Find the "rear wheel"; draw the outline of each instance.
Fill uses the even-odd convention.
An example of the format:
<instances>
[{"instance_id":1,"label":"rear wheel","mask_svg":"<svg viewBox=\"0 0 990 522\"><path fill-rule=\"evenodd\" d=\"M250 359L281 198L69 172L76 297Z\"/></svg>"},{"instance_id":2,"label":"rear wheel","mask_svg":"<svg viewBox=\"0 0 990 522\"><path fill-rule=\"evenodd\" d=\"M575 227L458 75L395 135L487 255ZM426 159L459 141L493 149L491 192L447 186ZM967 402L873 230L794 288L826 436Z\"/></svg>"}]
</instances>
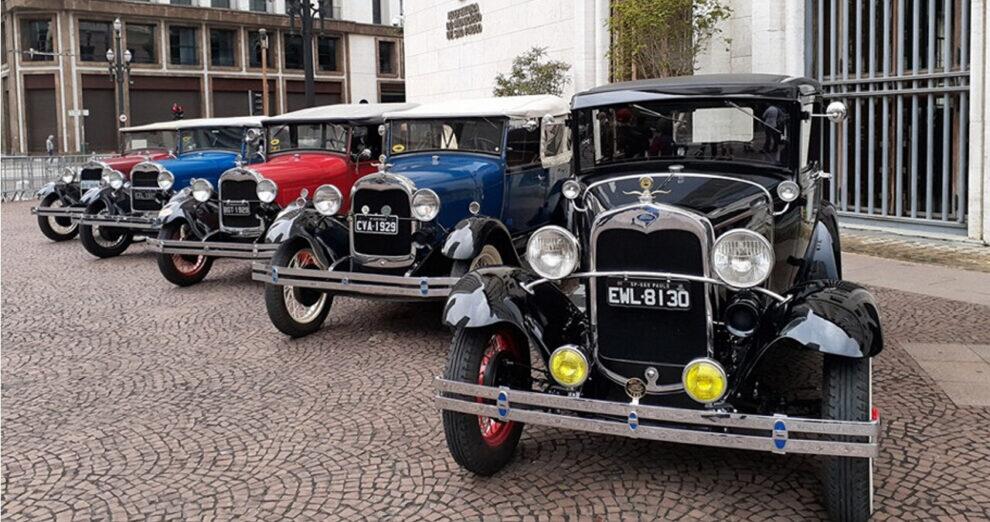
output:
<instances>
[{"instance_id":1,"label":"rear wheel","mask_svg":"<svg viewBox=\"0 0 990 522\"><path fill-rule=\"evenodd\" d=\"M77 236L79 232L77 223L72 221L69 217L38 216L38 221L39 227L44 235L51 240L56 242L70 240ZM51 193L44 198L40 203L39 208L63 208L67 207L57 193Z\"/></svg>"},{"instance_id":2,"label":"rear wheel","mask_svg":"<svg viewBox=\"0 0 990 522\"><path fill-rule=\"evenodd\" d=\"M333 295L318 290L265 283L265 302L270 319L279 331L294 338L306 336L320 329L332 307ZM272 266L279 267L319 270L324 269L311 248L305 242L299 243L285 243L277 249L272 259Z\"/></svg>"},{"instance_id":3,"label":"rear wheel","mask_svg":"<svg viewBox=\"0 0 990 522\"><path fill-rule=\"evenodd\" d=\"M100 258L114 257L123 253L131 243L133 238L132 233L126 229L94 225L79 225L79 232L80 240L85 249L93 255ZM88 215L108 215L109 211L104 202L98 201L89 205L84 212Z\"/></svg>"},{"instance_id":4,"label":"rear wheel","mask_svg":"<svg viewBox=\"0 0 990 522\"><path fill-rule=\"evenodd\" d=\"M831 519L841 521L864 521L869 519L872 510L873 479L873 458L828 457L823 470L823 480L825 505ZM824 361L824 379L822 413L825 419L867 421L871 419L871 358L856 359L826 355ZM850 437L836 437L835 440L848 440Z\"/></svg>"},{"instance_id":5,"label":"rear wheel","mask_svg":"<svg viewBox=\"0 0 990 522\"><path fill-rule=\"evenodd\" d=\"M530 386L528 343L509 325L501 324L493 327L481 329L458 329L455 333L444 374L445 379L492 386L508 386L515 389L529 390ZM512 458L522 433L523 424L512 421L505 422L491 418L444 410L442 414L446 441L453 458L463 467L477 474L486 476L494 474L506 466ZM478 402L492 403L493 401L477 398Z\"/></svg>"},{"instance_id":6,"label":"rear wheel","mask_svg":"<svg viewBox=\"0 0 990 522\"><path fill-rule=\"evenodd\" d=\"M211 269L214 259L210 257L160 253L157 257L158 266L163 276L170 282L181 287L191 286L200 282L204 279ZM166 225L160 230L158 238L162 240L183 240L193 235L186 221L176 221Z\"/></svg>"}]
</instances>

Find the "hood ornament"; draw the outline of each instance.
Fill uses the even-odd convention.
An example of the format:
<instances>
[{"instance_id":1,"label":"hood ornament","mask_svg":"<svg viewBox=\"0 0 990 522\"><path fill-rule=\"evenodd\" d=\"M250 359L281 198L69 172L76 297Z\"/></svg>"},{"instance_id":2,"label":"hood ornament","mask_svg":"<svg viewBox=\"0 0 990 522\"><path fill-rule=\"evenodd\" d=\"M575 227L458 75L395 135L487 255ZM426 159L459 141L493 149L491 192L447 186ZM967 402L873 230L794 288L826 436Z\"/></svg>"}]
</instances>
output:
<instances>
[{"instance_id":1,"label":"hood ornament","mask_svg":"<svg viewBox=\"0 0 990 522\"><path fill-rule=\"evenodd\" d=\"M641 204L649 204L654 203L654 196L657 194L666 194L670 192L669 190L664 190L663 185L666 185L666 181L658 190L651 190L653 186L653 181L651 176L642 176L639 180L640 191L624 191L623 193L627 195L636 195Z\"/></svg>"}]
</instances>

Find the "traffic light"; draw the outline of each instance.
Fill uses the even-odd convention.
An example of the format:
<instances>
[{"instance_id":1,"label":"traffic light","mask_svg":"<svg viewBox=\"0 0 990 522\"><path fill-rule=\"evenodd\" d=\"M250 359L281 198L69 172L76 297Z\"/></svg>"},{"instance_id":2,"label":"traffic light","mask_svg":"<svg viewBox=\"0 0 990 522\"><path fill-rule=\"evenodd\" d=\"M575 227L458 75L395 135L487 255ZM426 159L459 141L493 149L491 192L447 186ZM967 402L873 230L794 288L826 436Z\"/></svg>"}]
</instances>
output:
<instances>
[{"instance_id":1,"label":"traffic light","mask_svg":"<svg viewBox=\"0 0 990 522\"><path fill-rule=\"evenodd\" d=\"M257 116L264 115L263 97L262 93L253 91L249 91L250 107L250 115Z\"/></svg>"}]
</instances>

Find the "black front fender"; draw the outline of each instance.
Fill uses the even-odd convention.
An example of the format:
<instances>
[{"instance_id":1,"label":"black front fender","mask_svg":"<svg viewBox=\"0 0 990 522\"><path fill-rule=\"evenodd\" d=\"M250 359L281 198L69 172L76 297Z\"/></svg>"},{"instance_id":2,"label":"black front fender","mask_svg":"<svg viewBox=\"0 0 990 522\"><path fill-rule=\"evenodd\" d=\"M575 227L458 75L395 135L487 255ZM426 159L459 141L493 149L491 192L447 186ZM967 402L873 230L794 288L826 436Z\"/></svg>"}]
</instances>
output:
<instances>
[{"instance_id":1,"label":"black front fender","mask_svg":"<svg viewBox=\"0 0 990 522\"><path fill-rule=\"evenodd\" d=\"M37 199L43 199L51 194L57 194L61 201L68 206L78 205L80 202L79 183L66 183L62 181L54 181L46 184L37 191L35 195Z\"/></svg>"},{"instance_id":2,"label":"black front fender","mask_svg":"<svg viewBox=\"0 0 990 522\"><path fill-rule=\"evenodd\" d=\"M269 243L291 243L299 241L306 242L313 251L322 266L329 267L349 251L349 245L347 241L348 231L345 225L333 217L324 216L311 208L299 206L285 208L271 225L266 232L265 241Z\"/></svg>"},{"instance_id":3,"label":"black front fender","mask_svg":"<svg viewBox=\"0 0 990 522\"><path fill-rule=\"evenodd\" d=\"M109 187L96 187L88 190L84 193L80 199L80 204L87 207L93 203L98 201L102 201L110 208L116 205L118 200L127 200L126 197L121 198L119 193L123 191L115 191Z\"/></svg>"},{"instance_id":4,"label":"black front fender","mask_svg":"<svg viewBox=\"0 0 990 522\"><path fill-rule=\"evenodd\" d=\"M776 337L769 346L786 343L828 354L854 358L873 357L883 350L883 339L878 309L875 300L865 288L850 282L831 280L820 280L803 284L792 292L793 297L783 305L778 315Z\"/></svg>"},{"instance_id":5,"label":"black front fender","mask_svg":"<svg viewBox=\"0 0 990 522\"><path fill-rule=\"evenodd\" d=\"M478 269L466 275L457 282L452 290L445 307L443 317L444 323L453 328L481 328L501 323L511 324L528 337L531 342L547 355L562 344L576 344L585 346L587 337L587 324L584 315L558 287L551 283L538 285L527 291L522 286L538 278L521 269L504 266Z\"/></svg>"},{"instance_id":6,"label":"black front fender","mask_svg":"<svg viewBox=\"0 0 990 522\"><path fill-rule=\"evenodd\" d=\"M498 249L506 265L518 266L522 265L513 245L511 235L506 227L498 220L483 216L475 216L461 220L448 235L441 251L448 258L467 261L474 259L481 251L484 246L489 244Z\"/></svg>"}]
</instances>

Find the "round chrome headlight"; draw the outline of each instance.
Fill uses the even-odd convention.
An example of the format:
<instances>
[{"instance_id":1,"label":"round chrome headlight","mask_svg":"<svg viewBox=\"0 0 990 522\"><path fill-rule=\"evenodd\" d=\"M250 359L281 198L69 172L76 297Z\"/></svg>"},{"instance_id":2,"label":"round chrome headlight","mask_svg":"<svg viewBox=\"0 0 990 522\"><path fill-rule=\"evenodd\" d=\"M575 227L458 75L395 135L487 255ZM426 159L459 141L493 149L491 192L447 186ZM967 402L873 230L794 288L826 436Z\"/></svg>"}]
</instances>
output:
<instances>
[{"instance_id":1,"label":"round chrome headlight","mask_svg":"<svg viewBox=\"0 0 990 522\"><path fill-rule=\"evenodd\" d=\"M257 184L256 193L259 199L260 200L265 203L272 203L276 198L278 191L276 184L272 181L268 179L263 179Z\"/></svg>"},{"instance_id":2,"label":"round chrome headlight","mask_svg":"<svg viewBox=\"0 0 990 522\"><path fill-rule=\"evenodd\" d=\"M197 201L201 202L205 202L209 200L212 194L213 190L212 184L208 180L202 179L196 179L191 184L193 198Z\"/></svg>"},{"instance_id":3,"label":"round chrome headlight","mask_svg":"<svg viewBox=\"0 0 990 522\"><path fill-rule=\"evenodd\" d=\"M791 202L797 199L800 194L800 188L794 181L787 180L780 183L777 187L777 192L782 201L787 202Z\"/></svg>"},{"instance_id":4,"label":"round chrome headlight","mask_svg":"<svg viewBox=\"0 0 990 522\"><path fill-rule=\"evenodd\" d=\"M542 277L549 279L560 279L569 275L578 267L580 256L579 246L575 237L565 229L558 226L547 226L540 229L531 236L527 245L526 257L533 270Z\"/></svg>"},{"instance_id":5,"label":"round chrome headlight","mask_svg":"<svg viewBox=\"0 0 990 522\"><path fill-rule=\"evenodd\" d=\"M124 186L125 180L123 174L119 171L115 170L111 170L110 172L104 174L103 178L108 185L113 189L117 190Z\"/></svg>"},{"instance_id":6,"label":"round chrome headlight","mask_svg":"<svg viewBox=\"0 0 990 522\"><path fill-rule=\"evenodd\" d=\"M173 174L168 171L162 171L157 178L157 184L161 190L167 190L171 189L174 184L175 179Z\"/></svg>"},{"instance_id":7,"label":"round chrome headlight","mask_svg":"<svg viewBox=\"0 0 990 522\"><path fill-rule=\"evenodd\" d=\"M61 179L66 184L73 182L75 179L75 173L70 167L66 167L62 170Z\"/></svg>"},{"instance_id":8,"label":"round chrome headlight","mask_svg":"<svg viewBox=\"0 0 990 522\"><path fill-rule=\"evenodd\" d=\"M433 191L429 189L421 189L414 192L412 199L412 213L415 218L424 222L432 220L438 215L440 208L440 200L437 194Z\"/></svg>"},{"instance_id":9,"label":"round chrome headlight","mask_svg":"<svg viewBox=\"0 0 990 522\"><path fill-rule=\"evenodd\" d=\"M755 286L765 281L769 275L773 266L774 255L771 245L762 235L747 229L736 229L725 233L715 242L712 252L712 266L717 276L730 286L738 288L746 288Z\"/></svg>"},{"instance_id":10,"label":"round chrome headlight","mask_svg":"<svg viewBox=\"0 0 990 522\"><path fill-rule=\"evenodd\" d=\"M568 180L563 183L562 188L562 193L563 197L569 200L575 200L580 196L581 192L581 184L574 180Z\"/></svg>"},{"instance_id":11,"label":"round chrome headlight","mask_svg":"<svg viewBox=\"0 0 990 522\"><path fill-rule=\"evenodd\" d=\"M327 184L318 187L313 196L313 205L320 214L329 216L337 214L342 207L343 197L338 188L332 185Z\"/></svg>"}]
</instances>

